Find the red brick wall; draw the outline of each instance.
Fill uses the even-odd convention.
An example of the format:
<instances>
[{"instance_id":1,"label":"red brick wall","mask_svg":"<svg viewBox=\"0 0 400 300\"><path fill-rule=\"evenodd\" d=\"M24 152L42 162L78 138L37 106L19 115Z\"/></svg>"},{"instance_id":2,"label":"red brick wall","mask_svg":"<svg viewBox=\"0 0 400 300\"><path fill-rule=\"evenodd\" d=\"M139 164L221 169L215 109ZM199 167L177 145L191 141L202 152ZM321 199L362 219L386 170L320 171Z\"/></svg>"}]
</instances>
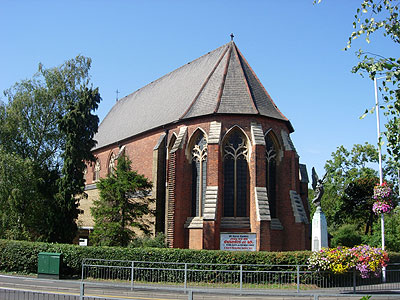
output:
<instances>
[{"instance_id":1,"label":"red brick wall","mask_svg":"<svg viewBox=\"0 0 400 300\"><path fill-rule=\"evenodd\" d=\"M186 248L191 243L195 233L191 234L184 228L184 224L191 213L191 171L186 148L190 138L197 128L203 129L208 136L211 121L221 122L221 141L228 130L234 126L238 126L248 135L250 146L249 177L249 200L251 231L258 233L258 249L273 250L285 250L304 249L309 246L308 237L308 225L301 223L295 223L289 191L294 190L300 194L299 172L298 165L298 156L292 151L285 151L281 135L281 130L289 131L286 122L259 116L219 115L186 120L177 124L173 124L127 140L119 145L126 145L125 152L132 161L133 169L151 179L152 177L153 149L162 133L168 130L168 141L174 132L178 136L180 126L187 126L187 133L183 148L176 151L173 199L174 203L173 247ZM283 157L277 165L277 216L285 230L270 230L270 222L260 222L256 220L254 190L256 186L261 187L265 186L265 147L253 145L251 139L251 122L261 123L264 133L271 128L275 134L283 152ZM220 221L223 209L223 179L221 145L208 145L207 185L218 185L218 201L216 218L215 222L205 222L203 228L203 234L204 247L211 249L219 249ZM111 152L118 153L119 149L118 145L113 145L94 151L94 153L101 161L100 177L107 176L109 159ZM88 184L93 183L93 168L89 166L86 178ZM301 198L306 201L304 194Z\"/></svg>"},{"instance_id":2,"label":"red brick wall","mask_svg":"<svg viewBox=\"0 0 400 300\"><path fill-rule=\"evenodd\" d=\"M190 249L203 249L203 231L201 228L195 229L189 229L188 232Z\"/></svg>"}]
</instances>

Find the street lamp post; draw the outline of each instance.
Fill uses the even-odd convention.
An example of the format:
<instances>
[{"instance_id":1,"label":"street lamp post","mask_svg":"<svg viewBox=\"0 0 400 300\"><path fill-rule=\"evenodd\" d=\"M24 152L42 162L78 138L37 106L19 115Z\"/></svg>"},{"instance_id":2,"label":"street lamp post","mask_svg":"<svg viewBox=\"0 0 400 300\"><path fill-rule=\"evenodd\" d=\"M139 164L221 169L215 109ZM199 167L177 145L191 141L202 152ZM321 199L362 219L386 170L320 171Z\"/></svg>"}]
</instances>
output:
<instances>
[{"instance_id":1,"label":"street lamp post","mask_svg":"<svg viewBox=\"0 0 400 300\"><path fill-rule=\"evenodd\" d=\"M377 85L377 80L379 79L386 78L384 77L375 78L374 79L375 101L376 108L377 124L378 147L379 161L379 173L380 185L382 185L383 181L382 164L381 143L380 121L379 110L378 96ZM381 213L381 234L382 246L382 250L385 250L385 236L384 231L385 233L384 222L384 215L385 214ZM383 278L383 282L386 282L386 269L387 268L383 267L383 273L382 271Z\"/></svg>"}]
</instances>

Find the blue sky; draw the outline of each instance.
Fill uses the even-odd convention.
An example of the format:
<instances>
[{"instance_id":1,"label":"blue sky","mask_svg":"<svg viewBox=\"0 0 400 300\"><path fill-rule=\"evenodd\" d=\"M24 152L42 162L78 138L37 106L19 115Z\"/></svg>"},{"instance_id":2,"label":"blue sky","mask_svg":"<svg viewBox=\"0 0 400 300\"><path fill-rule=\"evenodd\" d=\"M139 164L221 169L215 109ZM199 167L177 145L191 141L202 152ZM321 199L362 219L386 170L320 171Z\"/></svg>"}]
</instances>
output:
<instances>
[{"instance_id":1,"label":"blue sky","mask_svg":"<svg viewBox=\"0 0 400 300\"><path fill-rule=\"evenodd\" d=\"M355 51L362 47L372 52L395 57L396 51L394 44L377 36L372 38L370 46L362 40L356 40L351 51L343 51L352 28L355 12L361 0L324 0L320 5L313 5L312 0L290 0L284 1L258 0L146 1L123 0L71 1L28 1L0 0L0 91L7 89L18 81L29 78L35 73L40 61L46 67L56 66L79 54L92 58L92 82L99 87L103 100L97 112L101 121L115 102L117 88L121 98L167 73L228 42L230 33L234 33L237 45L281 111L291 122L296 131L291 135L300 157L300 162L308 165L309 176L314 165L321 177L324 172L323 165L340 144L350 149L353 144L367 142L376 144L376 118L372 115L360 121L359 116L374 105L373 81L350 72L357 61Z\"/></svg>"}]
</instances>

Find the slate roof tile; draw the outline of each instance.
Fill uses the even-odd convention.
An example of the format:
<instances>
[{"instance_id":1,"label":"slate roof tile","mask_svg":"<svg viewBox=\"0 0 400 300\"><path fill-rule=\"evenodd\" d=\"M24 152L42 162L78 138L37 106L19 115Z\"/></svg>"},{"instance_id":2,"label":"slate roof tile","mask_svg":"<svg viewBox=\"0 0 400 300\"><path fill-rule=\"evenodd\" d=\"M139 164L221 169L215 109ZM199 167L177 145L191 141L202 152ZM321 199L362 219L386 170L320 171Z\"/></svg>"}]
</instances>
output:
<instances>
[{"instance_id":1,"label":"slate roof tile","mask_svg":"<svg viewBox=\"0 0 400 300\"><path fill-rule=\"evenodd\" d=\"M98 143L95 149L101 148L144 132L181 120L216 113L231 114L259 114L264 116L287 121L290 128L290 123L283 115L276 106L234 43L230 42L171 72L131 94L119 100L110 111L99 126L99 130L94 138Z\"/></svg>"}]
</instances>

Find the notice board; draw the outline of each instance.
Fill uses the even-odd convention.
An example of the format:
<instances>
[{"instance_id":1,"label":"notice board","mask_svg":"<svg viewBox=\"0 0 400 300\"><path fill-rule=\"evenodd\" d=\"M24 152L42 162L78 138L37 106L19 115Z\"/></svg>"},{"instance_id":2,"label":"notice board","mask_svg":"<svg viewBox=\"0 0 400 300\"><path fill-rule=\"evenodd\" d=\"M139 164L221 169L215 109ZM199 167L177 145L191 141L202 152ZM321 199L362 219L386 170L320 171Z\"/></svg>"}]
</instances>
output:
<instances>
[{"instance_id":1,"label":"notice board","mask_svg":"<svg viewBox=\"0 0 400 300\"><path fill-rule=\"evenodd\" d=\"M220 250L237 251L256 251L256 233L221 233L220 238Z\"/></svg>"}]
</instances>

